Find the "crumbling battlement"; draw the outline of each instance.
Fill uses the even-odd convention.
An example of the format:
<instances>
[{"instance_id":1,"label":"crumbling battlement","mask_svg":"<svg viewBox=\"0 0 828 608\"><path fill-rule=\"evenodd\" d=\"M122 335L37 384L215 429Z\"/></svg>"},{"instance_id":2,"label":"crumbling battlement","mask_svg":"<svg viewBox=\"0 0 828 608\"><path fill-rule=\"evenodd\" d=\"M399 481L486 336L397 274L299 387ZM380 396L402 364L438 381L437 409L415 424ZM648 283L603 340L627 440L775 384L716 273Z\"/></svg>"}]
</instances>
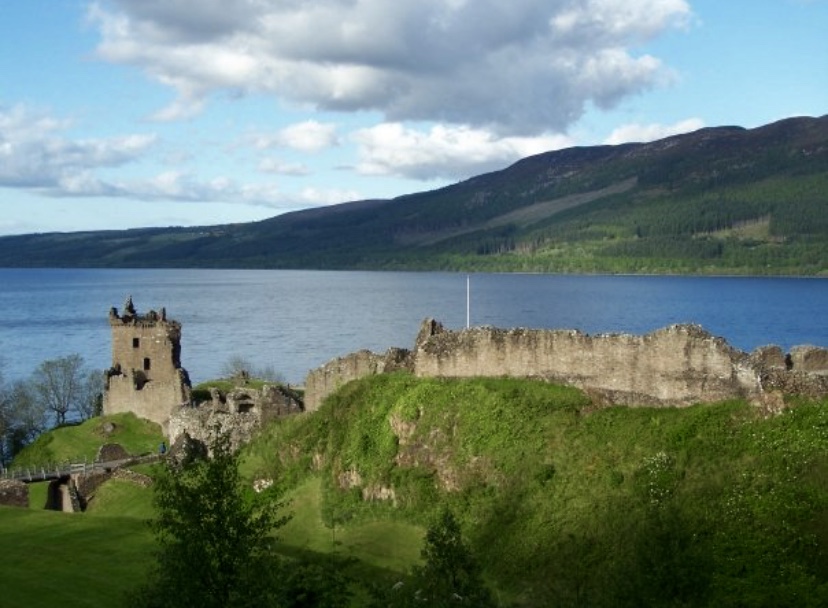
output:
<instances>
[{"instance_id":1,"label":"crumbling battlement","mask_svg":"<svg viewBox=\"0 0 828 608\"><path fill-rule=\"evenodd\" d=\"M188 373L181 366L181 324L167 318L164 307L160 312L150 311L145 315L137 314L131 297L127 297L122 316L115 307L110 309L109 319L112 335L112 367L107 371L103 407L105 415L132 411L138 416L156 422L165 427L172 411L181 404L190 402L190 383Z\"/></svg>"},{"instance_id":2,"label":"crumbling battlement","mask_svg":"<svg viewBox=\"0 0 828 608\"><path fill-rule=\"evenodd\" d=\"M745 398L758 403L765 403L769 395L797 393L815 397L828 395L828 350L810 346L795 347L787 356L776 346L763 347L749 354L732 347L723 339L713 336L698 325L673 325L642 336L623 334L590 335L574 330L503 329L482 327L450 332L431 318L422 323L407 365L419 377L514 377L537 378L575 386L587 392L597 404L681 407L701 402L712 402L734 398ZM383 371L382 366L357 363L378 361L381 356L363 351L336 360L310 373L306 385L306 401L316 409L326 395L348 381Z\"/></svg>"}]
</instances>

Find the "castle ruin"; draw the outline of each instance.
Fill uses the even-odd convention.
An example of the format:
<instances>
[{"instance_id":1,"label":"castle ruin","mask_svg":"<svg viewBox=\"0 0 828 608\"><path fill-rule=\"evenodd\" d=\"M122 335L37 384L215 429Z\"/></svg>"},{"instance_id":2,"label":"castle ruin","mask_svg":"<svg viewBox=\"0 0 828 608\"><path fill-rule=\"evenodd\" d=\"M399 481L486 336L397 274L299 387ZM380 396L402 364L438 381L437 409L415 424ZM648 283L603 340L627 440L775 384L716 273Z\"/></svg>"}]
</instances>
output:
<instances>
[{"instance_id":1,"label":"castle ruin","mask_svg":"<svg viewBox=\"0 0 828 608\"><path fill-rule=\"evenodd\" d=\"M305 406L308 412L318 409L325 397L347 382L371 375L404 369L419 377L448 378L490 377L534 378L575 386L586 392L596 405L615 405L665 407L682 407L731 399L744 399L771 409L778 409L783 396L796 394L814 398L828 397L828 350L808 345L795 347L786 355L779 346L764 346L749 354L734 348L697 325L673 325L642 336L623 334L589 335L576 330L512 329L480 327L451 331L432 319L426 319L421 326L413 350L392 349L384 355L363 351L335 359L308 373L305 383Z\"/></svg>"},{"instance_id":2,"label":"castle ruin","mask_svg":"<svg viewBox=\"0 0 828 608\"><path fill-rule=\"evenodd\" d=\"M109 322L112 333L112 367L107 371L104 394L103 412L107 415L125 412L133 412L138 416L158 423L165 429L173 411L183 404L189 404L191 399L191 386L187 371L181 367L180 354L181 325L176 321L167 319L165 309L161 308L160 313L153 310L144 315L137 313L130 296L126 301L121 315L114 306L109 313Z\"/></svg>"}]
</instances>

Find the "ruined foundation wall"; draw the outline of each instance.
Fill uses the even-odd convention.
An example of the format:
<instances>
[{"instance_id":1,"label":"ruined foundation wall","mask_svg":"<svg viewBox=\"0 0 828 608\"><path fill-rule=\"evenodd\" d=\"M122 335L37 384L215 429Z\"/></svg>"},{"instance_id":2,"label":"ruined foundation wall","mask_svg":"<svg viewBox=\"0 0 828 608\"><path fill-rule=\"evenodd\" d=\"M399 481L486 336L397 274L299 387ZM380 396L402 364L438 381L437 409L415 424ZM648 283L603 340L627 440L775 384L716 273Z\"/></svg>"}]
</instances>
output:
<instances>
[{"instance_id":1,"label":"ruined foundation wall","mask_svg":"<svg viewBox=\"0 0 828 608\"><path fill-rule=\"evenodd\" d=\"M250 440L261 425L261 417L256 413L233 413L215 410L210 407L182 407L170 418L168 436L171 446L182 436L186 434L192 439L196 440L208 447L212 445L218 434L226 434L230 437L230 449L235 450Z\"/></svg>"},{"instance_id":2,"label":"ruined foundation wall","mask_svg":"<svg viewBox=\"0 0 828 608\"><path fill-rule=\"evenodd\" d=\"M786 356L778 346L766 346L755 350L750 356L754 368L759 376L762 387L766 394L795 395L818 399L828 395L828 349L805 345L793 347L790 354Z\"/></svg>"},{"instance_id":3,"label":"ruined foundation wall","mask_svg":"<svg viewBox=\"0 0 828 608\"><path fill-rule=\"evenodd\" d=\"M170 418L167 435L171 445L176 443L179 437L186 433L191 439L197 440L209 447L215 438L217 427L230 435L231 447L235 449L248 442L262 426L279 417L302 412L304 408L296 393L280 385L268 384L259 389L248 387L237 387L224 395L217 389L211 389L212 400L195 406L178 407Z\"/></svg>"},{"instance_id":4,"label":"ruined foundation wall","mask_svg":"<svg viewBox=\"0 0 828 608\"><path fill-rule=\"evenodd\" d=\"M29 493L28 486L23 482L15 480L0 480L0 505L27 508L29 507Z\"/></svg>"},{"instance_id":5,"label":"ruined foundation wall","mask_svg":"<svg viewBox=\"0 0 828 608\"><path fill-rule=\"evenodd\" d=\"M703 401L714 401L737 397L750 397L761 392L757 375L747 364L747 356L695 325L676 325L642 336L612 334L591 336L577 331L479 328L453 332L437 327L419 336L415 360L415 375L425 377L468 377L483 376L536 377L572 385L585 390L600 401L613 404L681 406Z\"/></svg>"},{"instance_id":6,"label":"ruined foundation wall","mask_svg":"<svg viewBox=\"0 0 828 608\"><path fill-rule=\"evenodd\" d=\"M806 345L792 347L790 354L790 360L789 364L791 371L799 372L820 374L828 372L828 350L818 347Z\"/></svg>"},{"instance_id":7,"label":"ruined foundation wall","mask_svg":"<svg viewBox=\"0 0 828 608\"><path fill-rule=\"evenodd\" d=\"M334 359L322 366L308 373L305 382L305 411L316 411L326 396L332 393L348 382L372 375L391 372L402 369L413 370L413 364L410 351L398 348L392 348L384 354L376 354L364 349L352 354Z\"/></svg>"},{"instance_id":8,"label":"ruined foundation wall","mask_svg":"<svg viewBox=\"0 0 828 608\"><path fill-rule=\"evenodd\" d=\"M183 381L173 382L164 382L150 381L143 385L140 390L136 390L133 379L126 375L109 377L105 394L104 413L108 415L127 412L135 413L139 417L155 422L165 428L168 422L171 412L177 407L190 401L190 391Z\"/></svg>"}]
</instances>

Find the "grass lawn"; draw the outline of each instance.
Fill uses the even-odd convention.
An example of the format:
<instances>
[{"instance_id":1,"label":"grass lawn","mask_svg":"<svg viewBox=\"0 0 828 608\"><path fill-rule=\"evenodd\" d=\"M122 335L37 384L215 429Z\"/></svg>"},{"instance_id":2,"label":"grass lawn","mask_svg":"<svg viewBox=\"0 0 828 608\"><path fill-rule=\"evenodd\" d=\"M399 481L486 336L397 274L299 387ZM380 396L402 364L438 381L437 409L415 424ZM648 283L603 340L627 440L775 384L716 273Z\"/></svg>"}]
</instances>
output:
<instances>
[{"instance_id":1,"label":"grass lawn","mask_svg":"<svg viewBox=\"0 0 828 608\"><path fill-rule=\"evenodd\" d=\"M152 501L152 491L141 487L131 482L113 478L101 486L89 502L85 515L89 517L99 517L116 518L127 517L145 521L152 517L153 512Z\"/></svg>"},{"instance_id":2,"label":"grass lawn","mask_svg":"<svg viewBox=\"0 0 828 608\"><path fill-rule=\"evenodd\" d=\"M99 488L85 513L75 514L41 510L48 483L31 484L30 489L30 510L0 506L0 605L4 608L50 608L56 606L63 608L117 606L121 604L125 593L139 585L151 564L154 539L146 521L152 514L152 492L126 481L110 480ZM334 551L339 557L355 557L359 562L349 567L359 574L405 570L419 560L423 529L399 522L382 521L342 525L334 531L324 525L320 513L320 481L312 478L286 496L290 503L286 510L294 517L278 534L281 541L280 551L288 556L315 555L320 559Z\"/></svg>"},{"instance_id":3,"label":"grass lawn","mask_svg":"<svg viewBox=\"0 0 828 608\"><path fill-rule=\"evenodd\" d=\"M45 508L47 503L49 481L45 482L41 482L29 484L29 505L31 509L41 510Z\"/></svg>"},{"instance_id":4,"label":"grass lawn","mask_svg":"<svg viewBox=\"0 0 828 608\"><path fill-rule=\"evenodd\" d=\"M125 592L141 583L150 564L153 539L148 529L139 519L124 517L101 518L82 514L70 514L40 510L0 507L0 588L2 592L0 603L6 608L51 608L58 605L62 608L116 606L121 604Z\"/></svg>"},{"instance_id":5,"label":"grass lawn","mask_svg":"<svg viewBox=\"0 0 828 608\"><path fill-rule=\"evenodd\" d=\"M383 521L338 525L334 531L323 523L320 508L321 493L320 482L317 478L311 478L285 497L291 502L287 510L294 515L290 522L277 533L284 546L320 553L336 553L341 556L353 557L373 566L394 571L403 571L418 562L424 533L422 528L401 522Z\"/></svg>"}]
</instances>

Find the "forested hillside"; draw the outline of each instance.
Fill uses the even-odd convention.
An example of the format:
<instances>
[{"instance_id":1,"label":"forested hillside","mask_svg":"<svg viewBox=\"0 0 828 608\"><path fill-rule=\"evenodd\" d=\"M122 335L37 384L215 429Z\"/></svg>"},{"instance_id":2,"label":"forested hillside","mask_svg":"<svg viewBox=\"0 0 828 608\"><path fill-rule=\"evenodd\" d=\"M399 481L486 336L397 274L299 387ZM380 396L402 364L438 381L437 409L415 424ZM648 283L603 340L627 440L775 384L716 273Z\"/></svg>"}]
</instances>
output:
<instances>
[{"instance_id":1,"label":"forested hillside","mask_svg":"<svg viewBox=\"0 0 828 608\"><path fill-rule=\"evenodd\" d=\"M257 223L196 228L157 228L108 232L29 235L0 238L0 266L56 266L428 269L570 272L651 272L820 275L828 272L828 116L790 119L751 130L734 127L710 128L645 144L573 148L529 157L505 169L434 191L404 196L392 200L363 201L290 213Z\"/></svg>"}]
</instances>

